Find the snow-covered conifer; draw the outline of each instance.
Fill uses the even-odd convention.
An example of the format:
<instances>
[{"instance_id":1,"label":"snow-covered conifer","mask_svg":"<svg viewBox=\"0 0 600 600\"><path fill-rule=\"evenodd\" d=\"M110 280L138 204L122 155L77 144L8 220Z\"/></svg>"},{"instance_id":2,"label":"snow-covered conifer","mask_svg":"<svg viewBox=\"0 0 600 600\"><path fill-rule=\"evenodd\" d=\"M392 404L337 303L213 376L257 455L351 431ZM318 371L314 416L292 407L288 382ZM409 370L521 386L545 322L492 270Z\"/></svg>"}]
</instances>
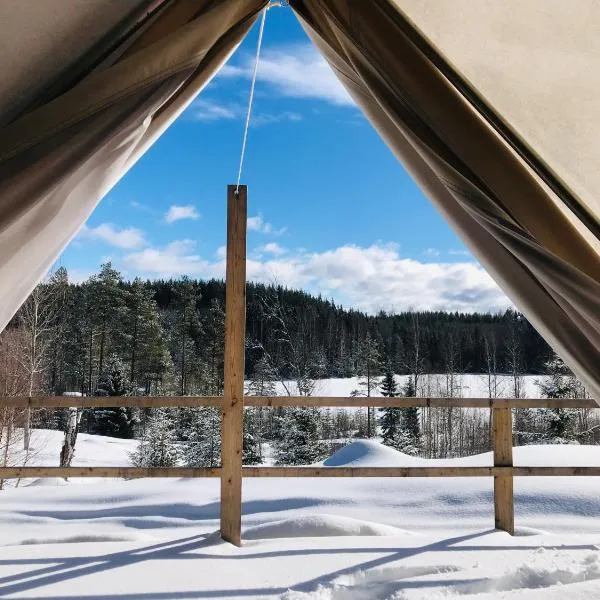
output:
<instances>
[{"instance_id":1,"label":"snow-covered conifer","mask_svg":"<svg viewBox=\"0 0 600 600\"><path fill-rule=\"evenodd\" d=\"M138 448L130 456L134 466L147 468L154 467L171 467L177 465L179 458L179 450L175 442L175 439L170 421L166 416L163 410L155 409L147 421L145 430L139 442Z\"/></svg>"}]
</instances>

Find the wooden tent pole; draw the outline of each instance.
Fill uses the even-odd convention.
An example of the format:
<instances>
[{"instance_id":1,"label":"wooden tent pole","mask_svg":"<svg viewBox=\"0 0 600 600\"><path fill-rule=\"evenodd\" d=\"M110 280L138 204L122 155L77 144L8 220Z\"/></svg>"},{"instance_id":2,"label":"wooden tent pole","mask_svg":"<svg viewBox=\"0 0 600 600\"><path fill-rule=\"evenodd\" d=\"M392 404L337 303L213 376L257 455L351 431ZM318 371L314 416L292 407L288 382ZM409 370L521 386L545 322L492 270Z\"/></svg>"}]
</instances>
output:
<instances>
[{"instance_id":1,"label":"wooden tent pole","mask_svg":"<svg viewBox=\"0 0 600 600\"><path fill-rule=\"evenodd\" d=\"M224 394L221 425L222 438L221 445L221 488L220 521L221 536L225 540L237 546L241 545L242 460L243 440L244 353L245 347L246 293L246 238L247 216L247 186L229 185L227 189L227 248L226 271L226 305L224 361Z\"/></svg>"},{"instance_id":2,"label":"wooden tent pole","mask_svg":"<svg viewBox=\"0 0 600 600\"><path fill-rule=\"evenodd\" d=\"M492 408L493 430L493 451L495 467L513 467L513 461L512 452L513 448L512 431L512 416L510 408ZM508 475L494 475L494 484L495 527L514 536L514 509L513 486L513 474Z\"/></svg>"}]
</instances>

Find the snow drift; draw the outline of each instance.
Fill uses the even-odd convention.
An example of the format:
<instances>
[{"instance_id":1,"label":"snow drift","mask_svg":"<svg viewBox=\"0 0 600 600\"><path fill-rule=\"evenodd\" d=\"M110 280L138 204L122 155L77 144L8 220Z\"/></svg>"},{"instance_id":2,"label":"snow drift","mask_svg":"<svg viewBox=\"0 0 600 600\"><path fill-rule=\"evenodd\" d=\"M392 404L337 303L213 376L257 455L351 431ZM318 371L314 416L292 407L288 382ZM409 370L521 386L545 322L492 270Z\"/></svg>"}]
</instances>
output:
<instances>
[{"instance_id":1,"label":"snow drift","mask_svg":"<svg viewBox=\"0 0 600 600\"><path fill-rule=\"evenodd\" d=\"M377 478L245 479L243 486L243 548L234 548L218 540L219 483L218 479L74 480L56 485L24 485L0 493L0 597L99 600L105 598L273 600L419 600L460 597L490 600L503 594L516 600L600 599L600 498L597 478L520 477L515 479L515 509L518 537L493 531L492 478L437 479ZM322 462L326 466L491 465L491 453L462 458L432 460L410 457L371 440L357 440ZM517 465L600 465L600 446L532 446L515 448L514 457ZM83 435L73 464L127 464L136 442ZM55 465L62 438L60 432L34 431L35 463Z\"/></svg>"},{"instance_id":2,"label":"snow drift","mask_svg":"<svg viewBox=\"0 0 600 600\"><path fill-rule=\"evenodd\" d=\"M244 532L243 537L250 540L276 538L351 536L394 536L411 534L398 528L362 520L334 515L320 514L282 520L247 528Z\"/></svg>"}]
</instances>

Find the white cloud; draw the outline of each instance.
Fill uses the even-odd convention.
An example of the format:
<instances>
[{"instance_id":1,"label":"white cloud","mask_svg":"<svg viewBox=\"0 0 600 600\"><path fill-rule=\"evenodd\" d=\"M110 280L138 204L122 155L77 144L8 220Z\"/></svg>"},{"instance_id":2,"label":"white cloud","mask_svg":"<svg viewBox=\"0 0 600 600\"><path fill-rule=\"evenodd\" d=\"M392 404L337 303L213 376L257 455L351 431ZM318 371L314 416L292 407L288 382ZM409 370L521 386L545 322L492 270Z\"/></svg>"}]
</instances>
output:
<instances>
[{"instance_id":1,"label":"white cloud","mask_svg":"<svg viewBox=\"0 0 600 600\"><path fill-rule=\"evenodd\" d=\"M142 232L138 228L131 227L120 229L109 223L104 223L94 227L83 226L78 235L78 239L87 239L98 240L115 247L126 249L130 249L139 248L145 245L146 241Z\"/></svg>"},{"instance_id":2,"label":"white cloud","mask_svg":"<svg viewBox=\"0 0 600 600\"><path fill-rule=\"evenodd\" d=\"M189 113L194 120L202 122L213 122L223 120L241 120L246 118L247 107L238 103L223 103L206 98L199 98L194 101L189 109ZM288 111L284 111L279 113L253 113L251 119L251 126L256 127L274 124L286 121L298 122L302 120L302 115L296 112Z\"/></svg>"},{"instance_id":3,"label":"white cloud","mask_svg":"<svg viewBox=\"0 0 600 600\"><path fill-rule=\"evenodd\" d=\"M220 120L231 120L239 118L243 112L243 108L240 104L234 103L220 103L204 98L197 98L192 104L189 110L194 119L203 122L210 122Z\"/></svg>"},{"instance_id":4,"label":"white cloud","mask_svg":"<svg viewBox=\"0 0 600 600\"><path fill-rule=\"evenodd\" d=\"M312 44L298 44L273 48L264 52L259 63L258 80L268 84L277 93L283 96L298 98L308 98L322 100L339 106L351 106L355 103L339 81L327 63ZM254 57L247 55L238 66L225 65L220 72L221 76L233 78L238 77L251 78Z\"/></svg>"},{"instance_id":5,"label":"white cloud","mask_svg":"<svg viewBox=\"0 0 600 600\"><path fill-rule=\"evenodd\" d=\"M271 223L264 221L263 217L260 214L252 217L248 217L247 222L247 227L248 231L253 231L277 236L281 235L287 231L287 227L283 227L278 229L274 228Z\"/></svg>"},{"instance_id":6,"label":"white cloud","mask_svg":"<svg viewBox=\"0 0 600 600\"><path fill-rule=\"evenodd\" d=\"M474 262L445 263L441 262L425 262L401 257L396 245L375 244L368 247L348 245L322 252L289 251L284 254L271 253L270 257L264 258L260 255L249 258L247 265L248 279L268 283L276 282L291 287L303 289L332 298L337 302L372 313L382 310L393 312L408 309L467 311L503 310L510 305L509 301L481 266ZM126 265L140 275L152 277L180 276L186 274L199 277L225 277L225 262L222 250L218 252L215 260L206 260L196 253L194 241L186 240L172 242L164 248L149 248L128 254L124 260ZM275 244L271 249L280 248Z\"/></svg>"},{"instance_id":7,"label":"white cloud","mask_svg":"<svg viewBox=\"0 0 600 600\"><path fill-rule=\"evenodd\" d=\"M302 115L295 112L285 111L280 113L261 113L251 116L251 126L257 127L265 125L269 125L285 121L291 121L296 122L302 120Z\"/></svg>"},{"instance_id":8,"label":"white cloud","mask_svg":"<svg viewBox=\"0 0 600 600\"><path fill-rule=\"evenodd\" d=\"M248 231L261 231L264 225L262 216L258 215L253 217L248 217L247 222L247 227Z\"/></svg>"},{"instance_id":9,"label":"white cloud","mask_svg":"<svg viewBox=\"0 0 600 600\"><path fill-rule=\"evenodd\" d=\"M288 251L287 249L282 247L275 242L271 242L259 247L259 251L276 256L280 256L287 253Z\"/></svg>"},{"instance_id":10,"label":"white cloud","mask_svg":"<svg viewBox=\"0 0 600 600\"><path fill-rule=\"evenodd\" d=\"M198 255L194 253L196 244L193 240L184 239L171 242L163 248L147 248L137 252L130 253L124 257L124 262L127 267L139 274L144 274L150 277L154 276L163 277L188 275L193 276L210 276L221 277L224 272L224 260L212 263L203 259Z\"/></svg>"},{"instance_id":11,"label":"white cloud","mask_svg":"<svg viewBox=\"0 0 600 600\"><path fill-rule=\"evenodd\" d=\"M187 219L196 220L201 216L193 205L171 205L168 210L165 214L164 218L165 222L170 224L179 220L183 220Z\"/></svg>"},{"instance_id":12,"label":"white cloud","mask_svg":"<svg viewBox=\"0 0 600 600\"><path fill-rule=\"evenodd\" d=\"M436 248L431 247L426 249L423 253L427 256L432 257L438 257L440 254L440 250Z\"/></svg>"}]
</instances>

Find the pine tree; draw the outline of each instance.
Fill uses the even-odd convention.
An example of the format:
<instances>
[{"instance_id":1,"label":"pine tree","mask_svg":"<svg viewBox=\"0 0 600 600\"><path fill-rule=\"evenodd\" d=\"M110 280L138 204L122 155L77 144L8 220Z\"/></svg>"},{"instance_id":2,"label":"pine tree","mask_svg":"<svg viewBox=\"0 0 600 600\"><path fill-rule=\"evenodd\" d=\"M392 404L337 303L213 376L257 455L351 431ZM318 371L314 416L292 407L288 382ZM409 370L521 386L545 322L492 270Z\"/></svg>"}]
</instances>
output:
<instances>
[{"instance_id":1,"label":"pine tree","mask_svg":"<svg viewBox=\"0 0 600 600\"><path fill-rule=\"evenodd\" d=\"M384 376L379 386L382 396L392 398L398 396L397 385L395 379L394 374L389 363L388 364Z\"/></svg>"},{"instance_id":2,"label":"pine tree","mask_svg":"<svg viewBox=\"0 0 600 600\"><path fill-rule=\"evenodd\" d=\"M265 353L255 364L247 386L247 395L254 396L273 396L277 395L276 382L277 378L277 374L270 361L269 357Z\"/></svg>"},{"instance_id":3,"label":"pine tree","mask_svg":"<svg viewBox=\"0 0 600 600\"><path fill-rule=\"evenodd\" d=\"M308 365L308 371L311 379L318 379L326 377L329 371L325 352L323 348L319 347L312 353Z\"/></svg>"},{"instance_id":4,"label":"pine tree","mask_svg":"<svg viewBox=\"0 0 600 600\"><path fill-rule=\"evenodd\" d=\"M216 396L223 394L224 362L225 322L225 312L222 305L217 299L213 299L206 315L202 322L202 327L205 341L204 346L203 392L207 395Z\"/></svg>"},{"instance_id":5,"label":"pine tree","mask_svg":"<svg viewBox=\"0 0 600 600\"><path fill-rule=\"evenodd\" d=\"M276 384L277 374L275 370L272 366L268 355L264 354L255 364L247 385L246 394L250 396L277 396L277 391ZM263 438L266 436L269 440L274 438L276 411L282 412L280 408L276 409L259 406L253 409L249 409L249 417L256 425L254 431L255 440L258 445L258 454L262 458L262 452Z\"/></svg>"},{"instance_id":6,"label":"pine tree","mask_svg":"<svg viewBox=\"0 0 600 600\"><path fill-rule=\"evenodd\" d=\"M419 417L419 411L418 407L410 407L403 410L403 426L415 440L419 439L421 435ZM409 378L403 388L403 396L407 398L415 398L415 389L412 380Z\"/></svg>"},{"instance_id":7,"label":"pine tree","mask_svg":"<svg viewBox=\"0 0 600 600\"><path fill-rule=\"evenodd\" d=\"M135 423L131 409L123 407L115 408L101 408L93 409L92 422L92 433L114 437L125 438L132 438L134 433ZM131 386L125 374L125 366L118 356L113 354L108 358L105 370L101 372L98 382L98 386L95 395L116 397L130 394Z\"/></svg>"},{"instance_id":8,"label":"pine tree","mask_svg":"<svg viewBox=\"0 0 600 600\"><path fill-rule=\"evenodd\" d=\"M100 373L104 370L105 360L110 351L115 352L121 343L124 330L125 304L125 296L121 274L113 268L111 263L107 262L101 266L100 274L90 279L90 295L91 339L96 338L97 344L98 372Z\"/></svg>"},{"instance_id":9,"label":"pine tree","mask_svg":"<svg viewBox=\"0 0 600 600\"><path fill-rule=\"evenodd\" d=\"M173 347L172 351L178 371L178 395L185 395L192 392L193 374L197 364L197 356L195 340L201 336L202 331L197 312L197 300L199 300L196 285L185 276L175 290L175 306L174 321L172 325L172 335Z\"/></svg>"},{"instance_id":10,"label":"pine tree","mask_svg":"<svg viewBox=\"0 0 600 600\"><path fill-rule=\"evenodd\" d=\"M141 391L146 394L150 394L159 384L172 365L158 309L152 288L146 286L140 279L136 278L131 285L126 296L127 308L126 324L127 328L128 362L129 377L136 394L141 385Z\"/></svg>"},{"instance_id":11,"label":"pine tree","mask_svg":"<svg viewBox=\"0 0 600 600\"><path fill-rule=\"evenodd\" d=\"M382 441L384 445L390 446L394 447L400 423L400 410L394 407L379 408L380 415L379 422L382 433ZM397 386L392 369L389 363L380 386L381 393L385 397L393 398L398 396Z\"/></svg>"},{"instance_id":12,"label":"pine tree","mask_svg":"<svg viewBox=\"0 0 600 600\"><path fill-rule=\"evenodd\" d=\"M350 415L348 411L344 409L338 409L335 414L334 419L335 437L339 438L343 437L347 437L350 435L351 425L351 420Z\"/></svg>"},{"instance_id":13,"label":"pine tree","mask_svg":"<svg viewBox=\"0 0 600 600\"><path fill-rule=\"evenodd\" d=\"M349 352L345 336L342 336L338 345L337 356L334 361L332 374L337 377L352 377L354 374L354 369L351 352Z\"/></svg>"},{"instance_id":14,"label":"pine tree","mask_svg":"<svg viewBox=\"0 0 600 600\"><path fill-rule=\"evenodd\" d=\"M319 431L319 417L318 410L311 408L292 408L285 413L282 429L282 438L275 443L276 462L280 465L297 465L314 463L325 456L327 450L320 440Z\"/></svg>"},{"instance_id":15,"label":"pine tree","mask_svg":"<svg viewBox=\"0 0 600 600\"><path fill-rule=\"evenodd\" d=\"M421 450L421 447L415 443L415 439L405 430L401 428L397 432L392 445L397 450L403 453L411 456L415 456L419 454Z\"/></svg>"},{"instance_id":16,"label":"pine tree","mask_svg":"<svg viewBox=\"0 0 600 600\"><path fill-rule=\"evenodd\" d=\"M177 465L179 461L179 451L175 443L175 438L172 429L170 421L163 410L155 409L148 420L146 426L145 430L139 442L137 450L130 455L131 460L134 466L146 468L157 467L172 467Z\"/></svg>"},{"instance_id":17,"label":"pine tree","mask_svg":"<svg viewBox=\"0 0 600 600\"><path fill-rule=\"evenodd\" d=\"M261 445L262 435L261 428L262 424L259 418L258 411L254 408L246 408L244 412L243 447L243 464L250 465L254 465L262 463L262 443Z\"/></svg>"},{"instance_id":18,"label":"pine tree","mask_svg":"<svg viewBox=\"0 0 600 600\"><path fill-rule=\"evenodd\" d=\"M545 365L548 376L546 380L536 382L543 396L549 398L574 398L579 388L576 378L560 358L555 354ZM542 414L547 425L546 437L545 441L556 444L573 443L575 439L575 411L561 408L553 408L551 409L542 409Z\"/></svg>"},{"instance_id":19,"label":"pine tree","mask_svg":"<svg viewBox=\"0 0 600 600\"><path fill-rule=\"evenodd\" d=\"M50 358L49 377L48 387L54 394L59 395L66 391L66 362L67 330L72 289L69 283L67 270L63 267L59 267L51 276L48 285L53 304L54 312L53 352Z\"/></svg>"},{"instance_id":20,"label":"pine tree","mask_svg":"<svg viewBox=\"0 0 600 600\"><path fill-rule=\"evenodd\" d=\"M359 395L370 397L379 384L379 377L381 369L381 356L378 341L368 332L364 339L359 343L357 351L357 373L359 376L359 390L353 391L352 395L358 396ZM370 406L367 409L367 437L371 437L374 433Z\"/></svg>"},{"instance_id":21,"label":"pine tree","mask_svg":"<svg viewBox=\"0 0 600 600\"><path fill-rule=\"evenodd\" d=\"M220 414L218 410L212 407L201 407L195 410L195 417L192 423L191 430L187 436L187 440L184 444L184 459L187 466L192 467L217 467L220 463L221 442L220 429Z\"/></svg>"},{"instance_id":22,"label":"pine tree","mask_svg":"<svg viewBox=\"0 0 600 600\"><path fill-rule=\"evenodd\" d=\"M78 392L83 395L89 391L87 386L88 380L88 358L89 340L87 327L91 317L87 312L87 285L83 284L79 286L69 286L63 311L65 315L64 320L60 327L64 329L64 333L59 334L61 341L61 349L62 361L57 361L57 367L62 362L62 373L57 373L53 376L54 386L54 393L58 394L65 391Z\"/></svg>"},{"instance_id":23,"label":"pine tree","mask_svg":"<svg viewBox=\"0 0 600 600\"><path fill-rule=\"evenodd\" d=\"M106 367L101 373L99 377L96 393L97 396L121 396L128 395L131 391L131 385L125 373L125 367L123 362L116 354L112 354L108 359Z\"/></svg>"},{"instance_id":24,"label":"pine tree","mask_svg":"<svg viewBox=\"0 0 600 600\"><path fill-rule=\"evenodd\" d=\"M555 444L566 444L575 442L575 415L572 410L557 408L551 409L543 409L545 414L545 420L547 423L547 436L546 441Z\"/></svg>"},{"instance_id":25,"label":"pine tree","mask_svg":"<svg viewBox=\"0 0 600 600\"><path fill-rule=\"evenodd\" d=\"M398 429L392 445L398 450L406 454L413 455L419 454L422 448L422 442L419 418L419 409L416 407L409 407L401 410L402 413ZM408 378L404 387L403 392L403 397L414 397L414 384L412 378Z\"/></svg>"},{"instance_id":26,"label":"pine tree","mask_svg":"<svg viewBox=\"0 0 600 600\"><path fill-rule=\"evenodd\" d=\"M323 439L330 440L335 437L335 431L334 416L331 408L326 408L321 411L321 425L322 435Z\"/></svg>"}]
</instances>

